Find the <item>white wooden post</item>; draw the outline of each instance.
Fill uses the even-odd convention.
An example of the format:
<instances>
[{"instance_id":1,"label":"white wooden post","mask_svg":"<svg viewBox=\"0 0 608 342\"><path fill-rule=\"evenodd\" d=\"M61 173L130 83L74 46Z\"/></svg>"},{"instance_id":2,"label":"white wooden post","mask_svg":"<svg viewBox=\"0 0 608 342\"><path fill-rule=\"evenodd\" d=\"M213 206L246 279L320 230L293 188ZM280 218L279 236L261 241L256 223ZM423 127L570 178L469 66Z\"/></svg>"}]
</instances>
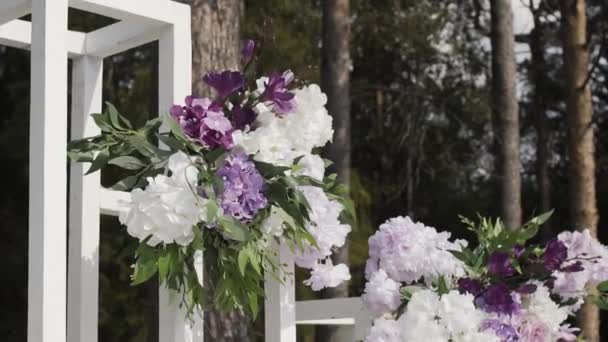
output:
<instances>
[{"instance_id":1,"label":"white wooden post","mask_svg":"<svg viewBox=\"0 0 608 342\"><path fill-rule=\"evenodd\" d=\"M279 263L284 267L285 273L283 284L271 275L267 274L265 278L265 291L266 295L265 304L265 342L296 342L296 315L294 262L292 253L286 243L279 246L274 245L277 251Z\"/></svg>"},{"instance_id":2,"label":"white wooden post","mask_svg":"<svg viewBox=\"0 0 608 342\"><path fill-rule=\"evenodd\" d=\"M70 170L70 192L68 274L68 342L78 342L82 341L97 342L98 318L98 302L100 218L100 172L84 176L89 165L72 162ZM72 95L71 138L76 139L93 136L101 133L89 114L101 112L102 108L102 87L103 59L96 57L81 57L73 60L72 75Z\"/></svg>"},{"instance_id":3,"label":"white wooden post","mask_svg":"<svg viewBox=\"0 0 608 342\"><path fill-rule=\"evenodd\" d=\"M67 179L66 164L67 130L67 15L68 11L67 0L32 0L31 95L29 175L29 230L28 293L28 342L57 342L66 341L66 232Z\"/></svg>"},{"instance_id":4,"label":"white wooden post","mask_svg":"<svg viewBox=\"0 0 608 342\"><path fill-rule=\"evenodd\" d=\"M191 94L191 44L190 21L184 20L167 27L161 35L159 41L159 114L167 113L173 104L183 103L185 97ZM203 318L196 316L193 324L185 318L185 311L179 307L179 296L162 286L159 289L159 341L164 342L188 342L193 341L202 342L204 337L203 332ZM185 19L189 18L189 12L182 16ZM189 7L183 7L184 11L190 11Z\"/></svg>"}]
</instances>

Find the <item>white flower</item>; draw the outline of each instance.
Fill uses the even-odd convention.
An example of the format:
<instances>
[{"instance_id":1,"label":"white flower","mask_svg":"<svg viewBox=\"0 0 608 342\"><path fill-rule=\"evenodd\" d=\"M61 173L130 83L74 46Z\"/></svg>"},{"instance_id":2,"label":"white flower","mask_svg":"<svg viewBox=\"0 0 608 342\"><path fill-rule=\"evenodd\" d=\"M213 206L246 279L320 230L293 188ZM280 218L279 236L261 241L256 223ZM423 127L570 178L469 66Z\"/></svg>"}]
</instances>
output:
<instances>
[{"instance_id":1,"label":"white flower","mask_svg":"<svg viewBox=\"0 0 608 342\"><path fill-rule=\"evenodd\" d=\"M318 181L322 182L324 177L325 169L325 165L324 161L320 156L313 154L305 154L299 161L297 165L302 168L295 172L295 175L299 175L308 176Z\"/></svg>"},{"instance_id":2,"label":"white flower","mask_svg":"<svg viewBox=\"0 0 608 342\"><path fill-rule=\"evenodd\" d=\"M413 316L418 317L425 320L432 320L436 318L438 314L440 305L439 296L434 292L430 290L426 289L420 289L422 290L415 291L412 295L409 302L408 302L406 314Z\"/></svg>"},{"instance_id":3,"label":"white flower","mask_svg":"<svg viewBox=\"0 0 608 342\"><path fill-rule=\"evenodd\" d=\"M318 86L313 84L294 91L297 106L294 112L279 116L272 112L270 108L262 104L257 105L255 109L258 114L254 126L257 128L253 131L236 131L232 134L235 145L239 146L247 153L253 155L255 160L282 166L290 166L296 157L311 154L313 148L324 146L333 137L332 118L324 107L327 99ZM258 84L263 92L263 80L259 79Z\"/></svg>"},{"instance_id":4,"label":"white flower","mask_svg":"<svg viewBox=\"0 0 608 342\"><path fill-rule=\"evenodd\" d=\"M120 222L127 226L127 232L132 236L142 241L151 236L147 243L153 247L160 243L176 243L186 247L193 239L193 226L200 222L204 211L204 204L206 200L200 197L193 192L196 185L196 176L198 172L183 152L179 152L170 157L168 166L173 175L169 177L162 175L148 178L148 186L144 189L135 189L130 194L130 201L124 204L119 217Z\"/></svg>"},{"instance_id":5,"label":"white flower","mask_svg":"<svg viewBox=\"0 0 608 342\"><path fill-rule=\"evenodd\" d=\"M330 288L335 287L346 281L350 280L351 276L348 267L344 264L339 264L334 266L330 259L328 259L323 263L319 263L312 269L310 278L304 281L304 284L310 286L313 291L319 291L325 288Z\"/></svg>"},{"instance_id":6,"label":"white flower","mask_svg":"<svg viewBox=\"0 0 608 342\"><path fill-rule=\"evenodd\" d=\"M463 336L479 331L479 326L483 318L483 314L477 310L474 304L474 297L469 294L461 294L457 291L450 291L450 292L441 296L438 316L440 317L441 323L453 336Z\"/></svg>"},{"instance_id":7,"label":"white flower","mask_svg":"<svg viewBox=\"0 0 608 342\"><path fill-rule=\"evenodd\" d=\"M362 299L367 309L375 316L380 316L386 313L391 313L397 309L401 303L400 284L389 278L384 270L380 270L375 273L372 276L365 286L365 291L362 297Z\"/></svg>"},{"instance_id":8,"label":"white flower","mask_svg":"<svg viewBox=\"0 0 608 342\"><path fill-rule=\"evenodd\" d=\"M365 340L367 342L400 342L404 341L401 335L401 330L398 324L395 320L389 319L379 318L375 320L371 329Z\"/></svg>"},{"instance_id":9,"label":"white flower","mask_svg":"<svg viewBox=\"0 0 608 342\"><path fill-rule=\"evenodd\" d=\"M203 281L203 269L204 265L203 260L203 251L199 250L196 250L193 256L193 266L195 270L198 282L201 286L204 286Z\"/></svg>"},{"instance_id":10,"label":"white flower","mask_svg":"<svg viewBox=\"0 0 608 342\"><path fill-rule=\"evenodd\" d=\"M448 335L444 328L435 320L425 318L424 316L418 316L408 311L399 318L398 323L401 331L402 341L413 342L444 342L449 341Z\"/></svg>"},{"instance_id":11,"label":"white flower","mask_svg":"<svg viewBox=\"0 0 608 342\"><path fill-rule=\"evenodd\" d=\"M347 236L351 229L349 225L342 224L339 220L339 216L343 208L337 201L329 200L322 189L314 186L301 186L300 189L311 206L311 210L308 215L310 219L306 226L307 231L312 235L318 246L312 246L308 245L304 250L296 250L296 256L295 261L298 266L306 268L311 268L315 266L319 259L323 259L332 254L332 248L344 246Z\"/></svg>"},{"instance_id":12,"label":"white flower","mask_svg":"<svg viewBox=\"0 0 608 342\"><path fill-rule=\"evenodd\" d=\"M523 297L522 301L528 313L534 315L543 323L547 326L551 334L555 335L559 334L560 326L568 317L568 309L565 307L561 307L550 298L550 293L549 289L540 283L535 283L537 287L536 291L532 294Z\"/></svg>"}]
</instances>

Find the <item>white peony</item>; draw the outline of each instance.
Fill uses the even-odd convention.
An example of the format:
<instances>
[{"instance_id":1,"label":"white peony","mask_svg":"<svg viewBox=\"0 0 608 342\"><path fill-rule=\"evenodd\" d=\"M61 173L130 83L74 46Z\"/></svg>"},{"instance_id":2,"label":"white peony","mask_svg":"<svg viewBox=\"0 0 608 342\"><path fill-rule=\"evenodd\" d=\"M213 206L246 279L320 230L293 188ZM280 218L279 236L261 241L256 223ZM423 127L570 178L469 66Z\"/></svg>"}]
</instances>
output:
<instances>
[{"instance_id":1,"label":"white peony","mask_svg":"<svg viewBox=\"0 0 608 342\"><path fill-rule=\"evenodd\" d=\"M335 287L346 281L350 280L351 276L348 267L344 264L339 264L334 266L330 259L326 259L325 263L319 263L312 268L310 278L304 281L304 284L311 287L313 291L319 291L325 288L330 288Z\"/></svg>"},{"instance_id":2,"label":"white peony","mask_svg":"<svg viewBox=\"0 0 608 342\"><path fill-rule=\"evenodd\" d=\"M258 115L253 125L256 129L252 131L235 131L232 135L235 145L240 147L247 153L254 156L255 160L283 166L290 166L297 157L311 154L314 147L321 147L331 140L333 135L332 118L324 107L328 98L323 94L318 86L313 84L294 91L297 106L294 112L279 116L272 112L270 108L262 104L258 104L255 109ZM263 80L258 80L258 84L263 83Z\"/></svg>"},{"instance_id":3,"label":"white peony","mask_svg":"<svg viewBox=\"0 0 608 342\"><path fill-rule=\"evenodd\" d=\"M390 319L379 318L375 320L371 329L365 340L367 342L400 342L404 341L401 335L401 330L397 321Z\"/></svg>"},{"instance_id":4,"label":"white peony","mask_svg":"<svg viewBox=\"0 0 608 342\"><path fill-rule=\"evenodd\" d=\"M445 329L435 320L428 319L422 316L417 316L409 311L400 317L398 321L401 332L402 340L400 341L415 342L444 342L449 341L449 336Z\"/></svg>"},{"instance_id":5,"label":"white peony","mask_svg":"<svg viewBox=\"0 0 608 342\"><path fill-rule=\"evenodd\" d=\"M415 291L412 295L409 302L408 302L406 314L418 317L425 320L434 320L438 316L440 304L440 299L438 295L431 290L425 289L420 289L422 290Z\"/></svg>"},{"instance_id":6,"label":"white peony","mask_svg":"<svg viewBox=\"0 0 608 342\"><path fill-rule=\"evenodd\" d=\"M558 304L551 299L549 289L540 283L536 283L537 287L536 291L532 294L523 297L522 301L528 313L537 317L540 321L546 325L552 335L556 335L559 333L561 324L568 319L568 308L559 306Z\"/></svg>"},{"instance_id":7,"label":"white peony","mask_svg":"<svg viewBox=\"0 0 608 342\"><path fill-rule=\"evenodd\" d=\"M400 284L389 278L384 270L380 270L375 273L372 276L365 286L365 290L362 299L366 307L374 316L379 317L386 313L391 313L399 307L401 303Z\"/></svg>"},{"instance_id":8,"label":"white peony","mask_svg":"<svg viewBox=\"0 0 608 342\"><path fill-rule=\"evenodd\" d=\"M135 189L130 194L130 200L124 204L119 216L120 222L127 226L127 232L132 236L142 241L149 237L148 244L154 246L160 243L176 243L186 247L193 239L193 226L200 222L204 215L204 205L206 200L197 195L193 192L196 186L198 170L192 164L188 156L182 152L178 152L170 157L168 167L171 172L171 176L160 175L148 178L148 186L144 189Z\"/></svg>"},{"instance_id":9,"label":"white peony","mask_svg":"<svg viewBox=\"0 0 608 342\"><path fill-rule=\"evenodd\" d=\"M484 316L482 312L477 310L474 304L474 296L467 294L461 294L457 291L452 290L448 293L441 296L438 312L438 316L440 317L441 323L453 337L460 337L469 335L478 332L480 324Z\"/></svg>"},{"instance_id":10,"label":"white peony","mask_svg":"<svg viewBox=\"0 0 608 342\"><path fill-rule=\"evenodd\" d=\"M298 162L299 170L295 172L295 175L302 176L308 176L322 183L324 177L325 169L325 163L323 159L319 156L314 154L305 154Z\"/></svg>"}]
</instances>

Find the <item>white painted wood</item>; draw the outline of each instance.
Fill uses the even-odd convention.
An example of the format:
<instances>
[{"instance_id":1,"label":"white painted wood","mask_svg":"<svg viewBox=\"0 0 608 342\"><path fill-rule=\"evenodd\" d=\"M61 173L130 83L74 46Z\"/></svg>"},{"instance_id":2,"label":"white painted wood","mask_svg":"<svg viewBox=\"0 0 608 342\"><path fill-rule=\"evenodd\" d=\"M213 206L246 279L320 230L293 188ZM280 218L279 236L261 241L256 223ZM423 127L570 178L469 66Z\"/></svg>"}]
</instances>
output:
<instances>
[{"instance_id":1,"label":"white painted wood","mask_svg":"<svg viewBox=\"0 0 608 342\"><path fill-rule=\"evenodd\" d=\"M31 0L3 0L0 3L0 25L19 18L28 14L31 12Z\"/></svg>"},{"instance_id":2,"label":"white painted wood","mask_svg":"<svg viewBox=\"0 0 608 342\"><path fill-rule=\"evenodd\" d=\"M265 306L265 342L296 342L296 310L295 293L294 264L293 255L286 244L282 244L278 247L276 243L274 247L277 252L279 262L284 268L284 278L281 282L271 275L267 273L265 279L265 291L266 295Z\"/></svg>"},{"instance_id":3,"label":"white painted wood","mask_svg":"<svg viewBox=\"0 0 608 342\"><path fill-rule=\"evenodd\" d=\"M182 12L182 16L173 18L176 23L164 30L159 39L159 112L163 114L168 112L172 104L183 103L186 96L191 94L191 71L192 61L190 23L190 10ZM179 307L176 294L161 286L159 290L159 342L203 342L203 318L196 316L193 324L185 318L184 310Z\"/></svg>"},{"instance_id":4,"label":"white painted wood","mask_svg":"<svg viewBox=\"0 0 608 342\"><path fill-rule=\"evenodd\" d=\"M82 341L97 342L98 318L99 246L100 211L99 207L100 197L100 171L84 176L89 166L82 163L71 162L70 171L70 196L68 256L68 342L78 342ZM89 114L101 112L102 108L102 93L103 59L95 57L81 57L73 61L72 74L72 93L71 138L76 139L93 136L101 133Z\"/></svg>"},{"instance_id":5,"label":"white painted wood","mask_svg":"<svg viewBox=\"0 0 608 342\"><path fill-rule=\"evenodd\" d=\"M167 25L159 23L139 20L122 21L89 33L87 34L86 43L86 51L88 55L103 57L107 57L156 40L158 39L163 29L166 29Z\"/></svg>"},{"instance_id":6,"label":"white painted wood","mask_svg":"<svg viewBox=\"0 0 608 342\"><path fill-rule=\"evenodd\" d=\"M0 26L0 44L22 49L30 50L32 34L32 23L22 20L14 20ZM67 45L68 55L71 57L77 57L85 55L85 42L86 36L84 33L72 31L67 31Z\"/></svg>"},{"instance_id":7,"label":"white painted wood","mask_svg":"<svg viewBox=\"0 0 608 342\"><path fill-rule=\"evenodd\" d=\"M33 0L32 13L31 93L29 175L29 246L28 277L28 342L66 342L66 249L67 228L66 224L67 186L66 158L67 136L67 0Z\"/></svg>"},{"instance_id":8,"label":"white painted wood","mask_svg":"<svg viewBox=\"0 0 608 342\"><path fill-rule=\"evenodd\" d=\"M187 14L189 17L190 13L189 6L177 2L165 0L73 0L69 0L70 6L79 9L122 20L135 20L139 19L148 20L169 24L177 22L176 18L182 18Z\"/></svg>"},{"instance_id":9,"label":"white painted wood","mask_svg":"<svg viewBox=\"0 0 608 342\"><path fill-rule=\"evenodd\" d=\"M330 325L354 325L354 340L360 340L364 339L368 332L373 320L372 316L366 310L362 301L359 297L352 297L348 298L341 298L303 301L298 301L296 305L296 310L297 324Z\"/></svg>"},{"instance_id":10,"label":"white painted wood","mask_svg":"<svg viewBox=\"0 0 608 342\"><path fill-rule=\"evenodd\" d=\"M102 215L118 216L120 211L121 206L121 202L125 202L130 200L129 192L115 191L108 189L102 188L100 191L100 211Z\"/></svg>"}]
</instances>

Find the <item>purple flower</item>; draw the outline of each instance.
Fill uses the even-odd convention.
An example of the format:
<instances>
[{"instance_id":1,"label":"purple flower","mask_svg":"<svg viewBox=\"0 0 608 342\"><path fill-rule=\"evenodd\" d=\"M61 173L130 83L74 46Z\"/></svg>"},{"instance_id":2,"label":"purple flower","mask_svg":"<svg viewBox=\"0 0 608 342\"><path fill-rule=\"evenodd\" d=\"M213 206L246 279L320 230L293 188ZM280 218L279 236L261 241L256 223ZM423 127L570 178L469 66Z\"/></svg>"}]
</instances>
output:
<instances>
[{"instance_id":1,"label":"purple flower","mask_svg":"<svg viewBox=\"0 0 608 342\"><path fill-rule=\"evenodd\" d=\"M233 147L232 134L232 126L230 122L224 115L219 105L215 104L209 98L195 98L190 96L185 99L186 105L184 106L174 105L170 111L171 116L178 122L185 135L192 139L197 141L210 149L214 149L221 146L228 150Z\"/></svg>"},{"instance_id":2,"label":"purple flower","mask_svg":"<svg viewBox=\"0 0 608 342\"><path fill-rule=\"evenodd\" d=\"M294 73L287 69L283 74L273 73L270 75L268 81L264 83L265 89L261 96L261 101L271 103L272 107L277 113L284 114L293 111L296 105L293 93L288 91L287 87L294 79Z\"/></svg>"},{"instance_id":3,"label":"purple flower","mask_svg":"<svg viewBox=\"0 0 608 342\"><path fill-rule=\"evenodd\" d=\"M235 129L244 129L248 125L252 124L256 117L256 113L252 108L248 107L242 107L238 104L233 110L231 118L232 119L232 123Z\"/></svg>"},{"instance_id":4,"label":"purple flower","mask_svg":"<svg viewBox=\"0 0 608 342\"><path fill-rule=\"evenodd\" d=\"M250 39L248 39L244 41L244 42L242 50L242 58L243 64L246 64L250 62L253 56L256 46L256 42Z\"/></svg>"},{"instance_id":5,"label":"purple flower","mask_svg":"<svg viewBox=\"0 0 608 342\"><path fill-rule=\"evenodd\" d=\"M511 276L515 274L515 269L511 263L509 255L507 253L496 251L489 256L488 263L488 271L493 274L505 277Z\"/></svg>"},{"instance_id":6,"label":"purple flower","mask_svg":"<svg viewBox=\"0 0 608 342\"><path fill-rule=\"evenodd\" d=\"M218 99L220 102L223 101L236 91L244 87L245 82L243 77L241 73L237 71L224 71L220 73L218 72L212 72L208 73L203 77L203 81L216 90Z\"/></svg>"},{"instance_id":7,"label":"purple flower","mask_svg":"<svg viewBox=\"0 0 608 342\"><path fill-rule=\"evenodd\" d=\"M546 270L552 272L559 269L562 263L566 260L568 252L566 247L563 242L556 239L553 239L547 243L543 257L543 263Z\"/></svg>"},{"instance_id":8,"label":"purple flower","mask_svg":"<svg viewBox=\"0 0 608 342\"><path fill-rule=\"evenodd\" d=\"M519 341L519 337L516 329L512 326L504 323L499 320L495 319L487 319L482 321L480 325L480 331L490 330L493 331L496 336L500 338L501 342L515 342Z\"/></svg>"},{"instance_id":9,"label":"purple flower","mask_svg":"<svg viewBox=\"0 0 608 342\"><path fill-rule=\"evenodd\" d=\"M469 293L473 295L473 296L477 296L481 293L482 289L482 285L478 280L469 278L462 278L458 280L458 289L461 294Z\"/></svg>"},{"instance_id":10,"label":"purple flower","mask_svg":"<svg viewBox=\"0 0 608 342\"><path fill-rule=\"evenodd\" d=\"M515 291L521 294L533 294L537 289L537 285L531 284L524 284L516 289Z\"/></svg>"},{"instance_id":11,"label":"purple flower","mask_svg":"<svg viewBox=\"0 0 608 342\"><path fill-rule=\"evenodd\" d=\"M514 300L514 297L511 293L510 289L503 283L498 283L490 286L478 296L475 299L476 306L487 312L510 315L517 313L520 309L520 304Z\"/></svg>"},{"instance_id":12,"label":"purple flower","mask_svg":"<svg viewBox=\"0 0 608 342\"><path fill-rule=\"evenodd\" d=\"M227 156L223 166L219 169L217 173L223 180L223 189L219 197L221 206L225 213L241 221L246 222L251 221L259 210L267 206L267 200L264 194L264 180L261 175L255 167L254 163L248 159L247 155L243 153L239 153Z\"/></svg>"},{"instance_id":13,"label":"purple flower","mask_svg":"<svg viewBox=\"0 0 608 342\"><path fill-rule=\"evenodd\" d=\"M512 252L515 257L516 258L520 258L523 254L525 251L525 247L520 245L517 245L512 248Z\"/></svg>"},{"instance_id":14,"label":"purple flower","mask_svg":"<svg viewBox=\"0 0 608 342\"><path fill-rule=\"evenodd\" d=\"M561 272L569 273L580 272L584 270L584 268L581 261L577 261L573 263L560 269Z\"/></svg>"}]
</instances>

